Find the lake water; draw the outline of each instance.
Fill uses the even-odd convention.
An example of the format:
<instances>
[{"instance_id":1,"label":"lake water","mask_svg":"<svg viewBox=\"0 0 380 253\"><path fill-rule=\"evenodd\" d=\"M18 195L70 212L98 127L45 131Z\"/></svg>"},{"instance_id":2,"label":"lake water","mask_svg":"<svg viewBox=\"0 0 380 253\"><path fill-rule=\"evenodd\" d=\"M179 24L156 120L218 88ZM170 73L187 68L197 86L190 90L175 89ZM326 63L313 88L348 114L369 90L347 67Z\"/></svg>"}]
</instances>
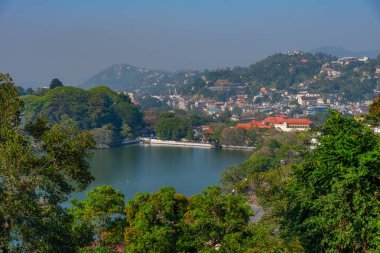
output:
<instances>
[{"instance_id":1,"label":"lake water","mask_svg":"<svg viewBox=\"0 0 380 253\"><path fill-rule=\"evenodd\" d=\"M87 191L101 185L110 185L124 193L127 199L132 197L138 192L155 192L161 187L171 186L175 187L178 193L183 193L189 196L200 192L208 186L218 183L222 171L229 165L236 165L244 161L250 156L251 152L235 150L220 150L196 148L152 146L133 145L101 150L96 150L93 158L90 163L91 167L91 172L96 179L90 186ZM74 196L80 198L84 198L84 192Z\"/></svg>"}]
</instances>

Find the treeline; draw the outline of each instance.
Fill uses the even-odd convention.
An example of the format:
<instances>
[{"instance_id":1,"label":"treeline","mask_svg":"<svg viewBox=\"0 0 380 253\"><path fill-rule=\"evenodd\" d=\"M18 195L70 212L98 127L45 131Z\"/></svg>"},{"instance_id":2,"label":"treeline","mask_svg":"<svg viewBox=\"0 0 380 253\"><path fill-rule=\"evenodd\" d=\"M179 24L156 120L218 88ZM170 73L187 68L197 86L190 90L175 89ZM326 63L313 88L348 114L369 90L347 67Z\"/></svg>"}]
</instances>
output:
<instances>
[{"instance_id":1,"label":"treeline","mask_svg":"<svg viewBox=\"0 0 380 253\"><path fill-rule=\"evenodd\" d=\"M90 130L97 142L97 147L107 147L120 144L124 138L128 138L139 135L144 125L142 114L138 108L133 104L128 96L122 93L117 93L106 87L96 87L89 90L66 86L57 86L40 93L21 96L24 103L25 122L34 122L40 117L44 117L51 124L59 122L66 128L73 127L83 130Z\"/></svg>"},{"instance_id":2,"label":"treeline","mask_svg":"<svg viewBox=\"0 0 380 253\"><path fill-rule=\"evenodd\" d=\"M108 186L101 186L87 193L88 198L82 201L73 200L73 207L69 209L69 213L73 215L74 233L81 231L88 238L86 244L79 250L85 252L112 252L118 248L130 252L210 252L214 251L231 252L253 252L257 245L263 238L256 234L253 224L248 223L249 218L252 214L250 208L243 197L222 194L221 189L215 186L208 187L205 191L189 198L181 194L176 193L174 188L163 188L154 193L139 193L125 204L124 195Z\"/></svg>"},{"instance_id":3,"label":"treeline","mask_svg":"<svg viewBox=\"0 0 380 253\"><path fill-rule=\"evenodd\" d=\"M380 136L374 132L373 128L379 126L380 122L379 98L371 105L370 114L359 118L348 117L334 111L330 112L330 116L324 125L312 132L298 134L298 138L293 134L278 136L265 136L260 148L253 153L252 157L242 164L231 168L224 172L221 180L222 188L226 193L249 197L250 202L263 207L265 213L260 222L265 229L266 233L272 240L290 242L302 251L309 252L377 252L380 248L380 229L378 222L380 215L378 208L380 173L378 169L380 161Z\"/></svg>"}]
</instances>

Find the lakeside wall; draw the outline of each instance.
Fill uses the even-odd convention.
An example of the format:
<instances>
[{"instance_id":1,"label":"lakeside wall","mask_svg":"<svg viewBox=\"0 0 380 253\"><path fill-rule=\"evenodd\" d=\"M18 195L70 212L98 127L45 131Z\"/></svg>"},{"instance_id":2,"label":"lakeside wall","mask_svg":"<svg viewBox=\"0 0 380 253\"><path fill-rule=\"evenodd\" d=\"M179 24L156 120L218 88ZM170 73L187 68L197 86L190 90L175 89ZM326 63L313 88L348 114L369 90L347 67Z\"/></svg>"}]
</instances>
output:
<instances>
[{"instance_id":1,"label":"lakeside wall","mask_svg":"<svg viewBox=\"0 0 380 253\"><path fill-rule=\"evenodd\" d=\"M215 148L215 145L214 145L210 143L205 143L187 142L177 141L165 140L146 138L141 138L140 140L142 144L149 145L173 146L186 147L207 148ZM255 147L241 146L226 145L222 145L221 147L222 149L239 150L244 150L251 151L255 149Z\"/></svg>"},{"instance_id":2,"label":"lakeside wall","mask_svg":"<svg viewBox=\"0 0 380 253\"><path fill-rule=\"evenodd\" d=\"M190 147L207 148L211 148L215 147L211 144L209 143L199 143L189 142L173 141L156 139L146 138L141 138L142 144L153 145L172 146Z\"/></svg>"},{"instance_id":3,"label":"lakeside wall","mask_svg":"<svg viewBox=\"0 0 380 253\"><path fill-rule=\"evenodd\" d=\"M245 146L240 146L226 145L222 145L222 149L240 150L248 150L250 151L255 149L255 147Z\"/></svg>"}]
</instances>

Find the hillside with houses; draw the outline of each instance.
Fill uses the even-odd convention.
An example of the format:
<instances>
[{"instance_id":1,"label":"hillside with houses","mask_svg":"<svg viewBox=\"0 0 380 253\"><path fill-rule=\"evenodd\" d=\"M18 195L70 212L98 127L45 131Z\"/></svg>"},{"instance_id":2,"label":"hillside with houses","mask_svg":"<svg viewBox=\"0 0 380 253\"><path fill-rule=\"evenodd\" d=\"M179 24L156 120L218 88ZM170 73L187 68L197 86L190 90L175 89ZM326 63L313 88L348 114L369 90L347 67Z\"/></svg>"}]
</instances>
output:
<instances>
[{"instance_id":1,"label":"hillside with houses","mask_svg":"<svg viewBox=\"0 0 380 253\"><path fill-rule=\"evenodd\" d=\"M367 108L372 99L380 92L380 57L375 58L361 57L345 57L339 58L321 53L313 54L296 50L283 53L275 54L247 67L222 68L210 71L189 71L172 73L140 69L118 65L92 78L86 82L86 86L91 86L91 83L107 85L116 90L126 92L131 96L134 102L145 108L166 108L179 109L187 111L200 111L216 117L227 110L232 113L231 120L236 121L268 115L285 115L289 117L298 117L322 113L331 108L348 114L357 115L367 112ZM130 85L132 73L135 81ZM128 68L128 73L122 70ZM138 71L140 76L136 77Z\"/></svg>"}]
</instances>

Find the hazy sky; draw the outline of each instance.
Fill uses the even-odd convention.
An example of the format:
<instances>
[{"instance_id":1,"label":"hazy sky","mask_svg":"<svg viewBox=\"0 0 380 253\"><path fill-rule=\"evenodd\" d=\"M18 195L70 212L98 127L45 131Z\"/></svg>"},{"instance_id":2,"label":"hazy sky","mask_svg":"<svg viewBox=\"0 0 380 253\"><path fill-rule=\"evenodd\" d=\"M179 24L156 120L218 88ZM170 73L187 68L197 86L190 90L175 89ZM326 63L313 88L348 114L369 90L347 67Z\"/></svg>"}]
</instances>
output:
<instances>
[{"instance_id":1,"label":"hazy sky","mask_svg":"<svg viewBox=\"0 0 380 253\"><path fill-rule=\"evenodd\" d=\"M179 0L0 0L0 72L9 72L17 83L36 83L47 84L54 76L60 79L66 84L74 84L85 80L114 63L127 63L138 66L166 70L193 69L209 69L228 66L246 66L273 53L294 49L306 50L324 46L335 46L357 51L380 49L380 5L375 0Z\"/></svg>"}]
</instances>

